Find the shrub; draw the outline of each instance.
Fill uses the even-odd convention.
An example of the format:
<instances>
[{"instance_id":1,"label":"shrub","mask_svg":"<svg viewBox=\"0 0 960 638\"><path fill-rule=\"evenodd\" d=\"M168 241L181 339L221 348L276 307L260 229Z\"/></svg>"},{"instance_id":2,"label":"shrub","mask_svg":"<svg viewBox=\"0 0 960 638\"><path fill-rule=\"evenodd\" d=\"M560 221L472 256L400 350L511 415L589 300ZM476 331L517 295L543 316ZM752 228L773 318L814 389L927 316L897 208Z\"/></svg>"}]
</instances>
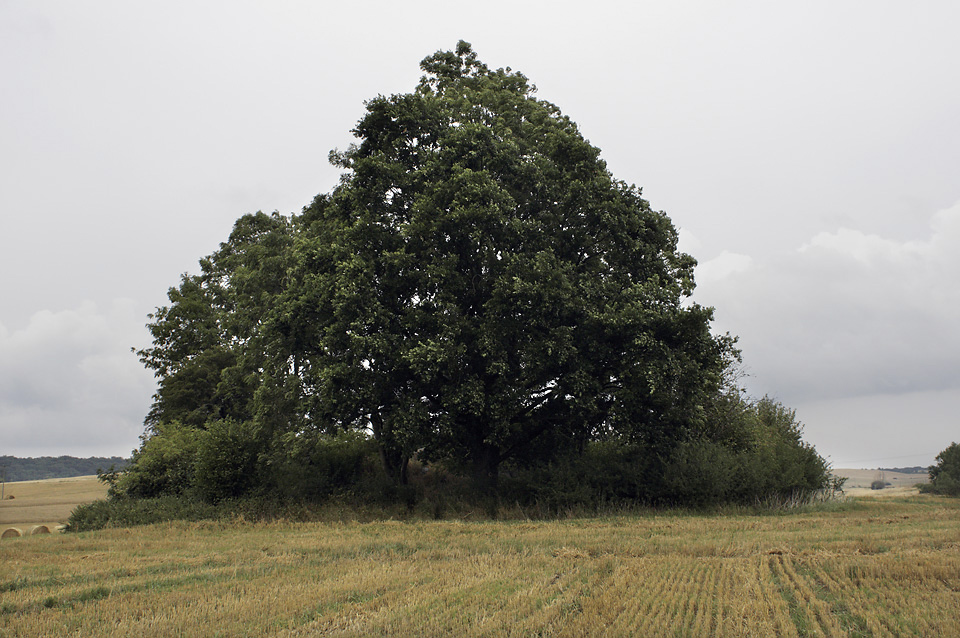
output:
<instances>
[{"instance_id":1,"label":"shrub","mask_svg":"<svg viewBox=\"0 0 960 638\"><path fill-rule=\"evenodd\" d=\"M960 496L960 445L954 442L936 456L936 465L931 466L929 471L930 483L921 488L921 492L939 494L951 496Z\"/></svg>"},{"instance_id":2,"label":"shrub","mask_svg":"<svg viewBox=\"0 0 960 638\"><path fill-rule=\"evenodd\" d=\"M693 477L684 481L675 478L680 468L668 468L672 486L683 488L668 495L674 499L692 498L696 502L708 502L720 494L719 500L743 503L765 502L771 499L779 501L795 501L822 490L831 490L829 466L813 447L802 440L802 426L796 419L794 412L768 396L753 402L727 396L722 411L714 411L702 437L713 444L701 442L696 445L700 462L711 464L718 472L696 468L689 443L681 447L686 450L669 464L681 463ZM698 485L699 492L695 495L689 491ZM710 485L709 481L721 481L723 485Z\"/></svg>"},{"instance_id":3,"label":"shrub","mask_svg":"<svg viewBox=\"0 0 960 638\"><path fill-rule=\"evenodd\" d=\"M502 501L535 507L542 513L559 513L575 510L594 511L611 505L648 503L655 499L660 482L656 477L661 471L659 461L641 445L617 439L586 444L579 453L571 452L550 461L538 461L523 465L512 464L506 467L501 481L500 496Z\"/></svg>"},{"instance_id":4,"label":"shrub","mask_svg":"<svg viewBox=\"0 0 960 638\"><path fill-rule=\"evenodd\" d=\"M382 489L383 477L379 468L377 443L361 432L347 431L334 434L311 432L290 433L280 437L280 442L271 453L269 463L273 490L280 495L309 500L318 500L340 491L371 491L378 494Z\"/></svg>"},{"instance_id":5,"label":"shrub","mask_svg":"<svg viewBox=\"0 0 960 638\"><path fill-rule=\"evenodd\" d=\"M727 501L732 494L737 482L733 480L743 470L744 456L736 453L726 446L707 440L695 440L682 443L674 449L666 465L663 479L666 497L672 502L700 507Z\"/></svg>"},{"instance_id":6,"label":"shrub","mask_svg":"<svg viewBox=\"0 0 960 638\"><path fill-rule=\"evenodd\" d=\"M208 422L206 429L198 438L193 481L193 488L200 497L210 502L216 502L226 498L235 498L245 494L257 485L258 454L261 448L261 443L257 435L257 429L251 424L230 419Z\"/></svg>"},{"instance_id":7,"label":"shrub","mask_svg":"<svg viewBox=\"0 0 960 638\"><path fill-rule=\"evenodd\" d=\"M586 444L579 454L570 454L551 461L510 468L502 482L501 497L509 503L534 504L548 511L594 509L613 504L641 504L703 507L727 503L742 504L804 502L821 492L835 494L842 482L831 481L828 463L811 446L802 440L802 428L793 411L767 397L754 402L726 396L723 405L712 413L700 434L678 441L666 454L654 454L641 444L621 439Z\"/></svg>"},{"instance_id":8,"label":"shrub","mask_svg":"<svg viewBox=\"0 0 960 638\"><path fill-rule=\"evenodd\" d=\"M79 532L95 530L111 527L127 527L151 524L172 520L200 520L216 518L223 513L211 505L197 500L181 496L166 495L154 498L117 498L97 501L79 506L71 513L66 526L66 532Z\"/></svg>"},{"instance_id":9,"label":"shrub","mask_svg":"<svg viewBox=\"0 0 960 638\"><path fill-rule=\"evenodd\" d=\"M194 474L196 454L202 431L173 421L157 424L151 434L144 435L141 447L133 453L131 463L123 472L112 487L117 496L125 495L140 498L150 498L166 494L183 494L192 486Z\"/></svg>"}]
</instances>

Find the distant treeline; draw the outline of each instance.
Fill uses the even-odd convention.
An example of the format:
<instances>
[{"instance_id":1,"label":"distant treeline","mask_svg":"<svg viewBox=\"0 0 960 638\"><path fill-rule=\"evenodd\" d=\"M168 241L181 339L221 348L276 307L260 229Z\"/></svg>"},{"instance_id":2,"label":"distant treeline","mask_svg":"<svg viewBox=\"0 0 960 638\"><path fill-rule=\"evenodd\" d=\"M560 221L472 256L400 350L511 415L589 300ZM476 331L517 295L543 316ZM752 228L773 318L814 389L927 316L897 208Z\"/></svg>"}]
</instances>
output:
<instances>
[{"instance_id":1,"label":"distant treeline","mask_svg":"<svg viewBox=\"0 0 960 638\"><path fill-rule=\"evenodd\" d=\"M113 466L118 469L126 466L130 460L119 457L100 457L78 458L70 456L30 458L21 458L10 456L0 456L0 477L9 482L58 478L63 478L96 474L98 470L106 470Z\"/></svg>"},{"instance_id":2,"label":"distant treeline","mask_svg":"<svg viewBox=\"0 0 960 638\"><path fill-rule=\"evenodd\" d=\"M879 471L888 472L893 472L909 474L927 474L930 468L925 466L912 466L914 467L892 468L879 468L878 472Z\"/></svg>"}]
</instances>

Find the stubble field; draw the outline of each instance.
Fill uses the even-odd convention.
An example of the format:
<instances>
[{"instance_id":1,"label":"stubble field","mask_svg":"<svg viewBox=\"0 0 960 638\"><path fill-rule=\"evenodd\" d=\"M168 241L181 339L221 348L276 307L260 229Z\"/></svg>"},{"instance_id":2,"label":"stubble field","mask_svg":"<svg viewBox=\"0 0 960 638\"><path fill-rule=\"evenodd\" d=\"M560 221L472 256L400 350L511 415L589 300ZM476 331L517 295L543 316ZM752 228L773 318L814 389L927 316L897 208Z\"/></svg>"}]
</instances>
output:
<instances>
[{"instance_id":1,"label":"stubble field","mask_svg":"<svg viewBox=\"0 0 960 638\"><path fill-rule=\"evenodd\" d=\"M106 496L107 486L97 480L96 476L77 477L31 481L9 482L3 486L3 497L0 501L0 533L10 528L18 529L26 533L31 527L43 525L53 530L59 525L65 523L76 506L83 503L88 503Z\"/></svg>"},{"instance_id":2,"label":"stubble field","mask_svg":"<svg viewBox=\"0 0 960 638\"><path fill-rule=\"evenodd\" d=\"M451 636L935 636L960 635L960 503L930 495L893 499L856 499L834 510L778 515L650 513L646 515L558 521L472 522L467 521L343 523L178 523L77 534L24 537L0 541L0 636L249 636Z\"/></svg>"}]
</instances>

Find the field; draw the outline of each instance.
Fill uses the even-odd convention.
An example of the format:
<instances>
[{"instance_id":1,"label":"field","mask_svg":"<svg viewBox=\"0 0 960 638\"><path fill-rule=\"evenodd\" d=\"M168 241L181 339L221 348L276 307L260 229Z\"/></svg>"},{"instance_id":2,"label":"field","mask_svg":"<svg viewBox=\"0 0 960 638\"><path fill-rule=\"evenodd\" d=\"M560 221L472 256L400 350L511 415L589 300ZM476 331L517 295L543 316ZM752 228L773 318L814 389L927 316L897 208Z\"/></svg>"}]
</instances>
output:
<instances>
[{"instance_id":1,"label":"field","mask_svg":"<svg viewBox=\"0 0 960 638\"><path fill-rule=\"evenodd\" d=\"M36 481L8 482L3 487L3 498L0 502L0 533L10 528L16 528L27 533L32 527L43 525L53 530L59 525L65 523L73 510L78 504L90 502L105 497L108 488L98 481L96 476L79 477Z\"/></svg>"},{"instance_id":2,"label":"field","mask_svg":"<svg viewBox=\"0 0 960 638\"><path fill-rule=\"evenodd\" d=\"M37 536L0 540L0 636L96 635L101 636L408 636L904 636L960 636L960 501L930 495L900 498L856 498L840 506L805 513L697 515L663 512L632 516L557 521L317 523L175 523L91 533Z\"/></svg>"},{"instance_id":3,"label":"field","mask_svg":"<svg viewBox=\"0 0 960 638\"><path fill-rule=\"evenodd\" d=\"M839 476L848 477L843 488L848 495L858 496L869 495L879 497L886 497L917 493L916 484L929 482L929 477L926 473L918 474L861 469L837 469L832 472ZM890 484L890 485L882 490L871 490L871 483L879 478Z\"/></svg>"}]
</instances>

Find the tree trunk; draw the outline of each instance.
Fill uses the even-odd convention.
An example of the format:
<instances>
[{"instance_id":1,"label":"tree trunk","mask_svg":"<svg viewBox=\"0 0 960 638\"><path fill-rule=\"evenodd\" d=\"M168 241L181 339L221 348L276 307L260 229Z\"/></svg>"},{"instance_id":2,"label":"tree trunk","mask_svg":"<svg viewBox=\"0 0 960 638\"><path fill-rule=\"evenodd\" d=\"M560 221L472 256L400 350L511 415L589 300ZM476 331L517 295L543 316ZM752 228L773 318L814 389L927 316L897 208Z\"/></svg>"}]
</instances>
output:
<instances>
[{"instance_id":1,"label":"tree trunk","mask_svg":"<svg viewBox=\"0 0 960 638\"><path fill-rule=\"evenodd\" d=\"M386 434L382 417L379 413L374 413L371 418L374 437L378 444L380 460L385 473L398 485L406 485L408 481L408 472L409 456L394 448L390 444L389 438Z\"/></svg>"},{"instance_id":2,"label":"tree trunk","mask_svg":"<svg viewBox=\"0 0 960 638\"><path fill-rule=\"evenodd\" d=\"M476 487L480 492L486 495L493 495L497 492L499 473L500 455L498 447L482 442L475 446L472 452L472 477Z\"/></svg>"}]
</instances>

